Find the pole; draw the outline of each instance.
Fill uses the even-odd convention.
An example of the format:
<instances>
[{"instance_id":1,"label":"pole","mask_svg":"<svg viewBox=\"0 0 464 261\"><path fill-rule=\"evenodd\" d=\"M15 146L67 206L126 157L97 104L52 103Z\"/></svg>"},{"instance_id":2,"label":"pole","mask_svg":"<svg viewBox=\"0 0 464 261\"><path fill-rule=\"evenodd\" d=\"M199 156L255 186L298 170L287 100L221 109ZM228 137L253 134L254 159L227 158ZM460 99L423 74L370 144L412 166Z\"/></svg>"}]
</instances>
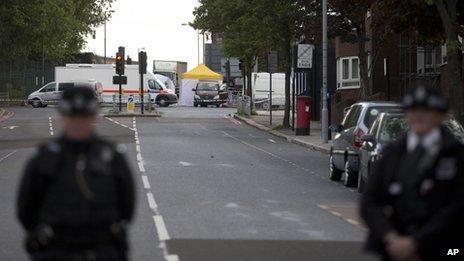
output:
<instances>
[{"instance_id":1,"label":"pole","mask_svg":"<svg viewBox=\"0 0 464 261\"><path fill-rule=\"evenodd\" d=\"M384 67L385 85L385 92L386 100L389 101L390 99L390 74L389 63L389 59L390 58L386 57L384 59Z\"/></svg>"},{"instance_id":2,"label":"pole","mask_svg":"<svg viewBox=\"0 0 464 261\"><path fill-rule=\"evenodd\" d=\"M104 26L104 64L107 64L107 29L106 25L107 25L105 21Z\"/></svg>"},{"instance_id":3,"label":"pole","mask_svg":"<svg viewBox=\"0 0 464 261\"><path fill-rule=\"evenodd\" d=\"M269 105L270 121L270 126L272 129L272 122L273 124L272 119L272 73L270 73L270 83L269 98L270 96L269 101Z\"/></svg>"},{"instance_id":4,"label":"pole","mask_svg":"<svg viewBox=\"0 0 464 261\"><path fill-rule=\"evenodd\" d=\"M205 40L205 35L203 32L203 63L205 63L205 44L206 38Z\"/></svg>"},{"instance_id":5,"label":"pole","mask_svg":"<svg viewBox=\"0 0 464 261\"><path fill-rule=\"evenodd\" d=\"M119 83L119 112L122 112L122 85L120 80ZM119 79L121 79L121 75L119 75Z\"/></svg>"},{"instance_id":6,"label":"pole","mask_svg":"<svg viewBox=\"0 0 464 261\"><path fill-rule=\"evenodd\" d=\"M197 57L198 55L197 60L199 66L200 63L200 32L201 31L197 30Z\"/></svg>"},{"instance_id":7,"label":"pole","mask_svg":"<svg viewBox=\"0 0 464 261\"><path fill-rule=\"evenodd\" d=\"M295 96L296 87L295 82L295 76L296 72L295 71L295 67L293 72L292 89L292 131L296 130L295 129Z\"/></svg>"},{"instance_id":8,"label":"pole","mask_svg":"<svg viewBox=\"0 0 464 261\"><path fill-rule=\"evenodd\" d=\"M143 74L140 74L140 91L141 107L141 114L144 114L144 92L143 88L144 78ZM150 100L150 97L149 98Z\"/></svg>"},{"instance_id":9,"label":"pole","mask_svg":"<svg viewBox=\"0 0 464 261\"><path fill-rule=\"evenodd\" d=\"M323 24L322 23L323 45L323 67L322 92L321 96L322 102L322 113L321 117L322 125L322 139L323 143L328 143L328 117L327 94L327 44L328 46L327 32L328 28L327 27L327 0L322 0Z\"/></svg>"}]
</instances>

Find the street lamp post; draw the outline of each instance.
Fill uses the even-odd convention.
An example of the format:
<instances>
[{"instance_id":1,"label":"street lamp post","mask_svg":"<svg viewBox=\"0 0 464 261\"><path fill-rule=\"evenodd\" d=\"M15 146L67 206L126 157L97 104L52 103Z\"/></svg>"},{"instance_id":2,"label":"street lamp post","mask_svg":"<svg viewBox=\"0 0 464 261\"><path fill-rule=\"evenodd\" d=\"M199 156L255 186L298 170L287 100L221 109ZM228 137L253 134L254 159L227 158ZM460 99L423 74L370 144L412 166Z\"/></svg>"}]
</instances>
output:
<instances>
[{"instance_id":1,"label":"street lamp post","mask_svg":"<svg viewBox=\"0 0 464 261\"><path fill-rule=\"evenodd\" d=\"M200 30L197 29L197 58L198 66L200 63L200 33L201 35ZM205 54L205 35L203 32L203 57ZM189 24L187 23L182 23L181 26L189 26ZM203 61L204 63L204 58Z\"/></svg>"},{"instance_id":2,"label":"street lamp post","mask_svg":"<svg viewBox=\"0 0 464 261\"><path fill-rule=\"evenodd\" d=\"M328 31L327 24L327 0L322 0L322 12L323 21L322 25L323 43L322 51L323 65L322 91L321 95L322 103L322 113L321 117L322 125L322 139L323 143L328 143L328 116L327 93L327 49L328 43L327 29Z\"/></svg>"}]
</instances>

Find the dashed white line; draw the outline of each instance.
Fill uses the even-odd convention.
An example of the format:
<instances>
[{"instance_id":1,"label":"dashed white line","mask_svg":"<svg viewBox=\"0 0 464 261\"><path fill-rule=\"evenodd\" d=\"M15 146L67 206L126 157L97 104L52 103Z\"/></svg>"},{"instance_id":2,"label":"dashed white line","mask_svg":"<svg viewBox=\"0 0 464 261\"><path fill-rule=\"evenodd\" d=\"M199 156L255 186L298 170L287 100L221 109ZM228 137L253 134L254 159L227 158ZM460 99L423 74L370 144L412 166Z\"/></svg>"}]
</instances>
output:
<instances>
[{"instance_id":1,"label":"dashed white line","mask_svg":"<svg viewBox=\"0 0 464 261\"><path fill-rule=\"evenodd\" d=\"M148 180L148 177L144 175L142 177L142 181L145 189L149 189L151 188L150 184Z\"/></svg>"},{"instance_id":2,"label":"dashed white line","mask_svg":"<svg viewBox=\"0 0 464 261\"><path fill-rule=\"evenodd\" d=\"M150 191L151 187L148 178L145 174L146 171L144 166L143 159L141 153L141 149L136 122L136 118L133 116L132 124L134 128L128 128L134 130L134 139L136 144L136 148L137 158L139 169L142 174L141 176L144 187L148 192L146 193L149 207L154 213L153 219L155 224L157 234L160 242L159 247L163 251L164 259L167 261L179 261L179 256L170 254L168 252L166 241L170 239L170 237L163 218L160 213L156 202L152 192Z\"/></svg>"},{"instance_id":3,"label":"dashed white line","mask_svg":"<svg viewBox=\"0 0 464 261\"><path fill-rule=\"evenodd\" d=\"M13 151L1 158L0 157L0 162L1 162L11 156L17 152L17 150L16 150L14 151Z\"/></svg>"},{"instance_id":4,"label":"dashed white line","mask_svg":"<svg viewBox=\"0 0 464 261\"><path fill-rule=\"evenodd\" d=\"M163 217L159 215L158 215L153 216L153 217L155 224L156 227L158 231L158 236L160 241L165 241L170 239L170 237L165 225L165 223Z\"/></svg>"},{"instance_id":5,"label":"dashed white line","mask_svg":"<svg viewBox=\"0 0 464 261\"><path fill-rule=\"evenodd\" d=\"M267 139L272 143L276 143L277 142L272 139Z\"/></svg>"},{"instance_id":6,"label":"dashed white line","mask_svg":"<svg viewBox=\"0 0 464 261\"><path fill-rule=\"evenodd\" d=\"M49 117L49 131L51 136L54 136L54 131L53 126L52 117Z\"/></svg>"},{"instance_id":7,"label":"dashed white line","mask_svg":"<svg viewBox=\"0 0 464 261\"><path fill-rule=\"evenodd\" d=\"M146 171L142 162L138 162L138 164L140 172L145 173L145 171Z\"/></svg>"},{"instance_id":8,"label":"dashed white line","mask_svg":"<svg viewBox=\"0 0 464 261\"><path fill-rule=\"evenodd\" d=\"M147 194L147 200L148 198L149 207L153 210L157 210L158 208L157 204L152 193L150 192L148 193Z\"/></svg>"}]
</instances>

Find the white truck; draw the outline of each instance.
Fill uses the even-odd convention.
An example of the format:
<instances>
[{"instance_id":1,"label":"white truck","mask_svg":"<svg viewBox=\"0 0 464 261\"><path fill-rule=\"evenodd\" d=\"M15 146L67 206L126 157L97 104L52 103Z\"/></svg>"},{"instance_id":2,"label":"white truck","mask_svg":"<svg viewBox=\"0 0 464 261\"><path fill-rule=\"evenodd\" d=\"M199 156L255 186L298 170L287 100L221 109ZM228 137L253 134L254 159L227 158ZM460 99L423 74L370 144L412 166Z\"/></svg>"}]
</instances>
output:
<instances>
[{"instance_id":1,"label":"white truck","mask_svg":"<svg viewBox=\"0 0 464 261\"><path fill-rule=\"evenodd\" d=\"M187 64L186 62L174 61L154 60L153 63L153 73L156 74L160 74L168 77L173 81L175 86L176 86L176 93L178 93L181 85L181 80L182 76L186 71L187 73Z\"/></svg>"},{"instance_id":2,"label":"white truck","mask_svg":"<svg viewBox=\"0 0 464 261\"><path fill-rule=\"evenodd\" d=\"M115 96L118 97L119 91L119 85L113 84L113 76L115 76L115 65L97 64L68 64L63 67L55 67L55 78L56 82L61 82L82 80L87 81L91 80L102 83L103 89L103 101L108 103L113 102ZM154 102L161 106L168 106L171 104L177 103L177 97L175 94L174 85L170 80L161 75L156 75L148 71L144 76L144 81L143 86L144 92L150 94L145 96L145 100L149 97ZM133 95L136 102L139 102L140 78L139 69L138 65L126 65L125 70L125 76L127 76L127 85L122 85L124 101L126 100L129 95Z\"/></svg>"}]
</instances>

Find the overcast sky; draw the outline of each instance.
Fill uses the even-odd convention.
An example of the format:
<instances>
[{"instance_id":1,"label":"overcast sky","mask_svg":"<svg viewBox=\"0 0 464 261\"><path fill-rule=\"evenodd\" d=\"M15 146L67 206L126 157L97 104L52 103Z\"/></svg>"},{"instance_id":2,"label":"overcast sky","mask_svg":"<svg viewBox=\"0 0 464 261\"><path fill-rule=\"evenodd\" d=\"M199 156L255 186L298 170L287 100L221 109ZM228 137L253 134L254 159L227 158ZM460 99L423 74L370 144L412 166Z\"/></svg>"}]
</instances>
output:
<instances>
[{"instance_id":1,"label":"overcast sky","mask_svg":"<svg viewBox=\"0 0 464 261\"><path fill-rule=\"evenodd\" d=\"M137 53L139 48L144 47L148 55L148 62L149 68L152 68L152 60L170 60L187 61L190 69L197 65L197 34L195 30L188 26L181 26L181 24L193 21L193 10L198 4L197 0L118 0L113 4L114 13L111 19L107 24L107 56L114 57L117 50L118 46L126 46L126 54L137 60ZM104 33L103 26L96 31L96 39L89 38L85 51L93 52L100 55L104 53Z\"/></svg>"}]
</instances>

